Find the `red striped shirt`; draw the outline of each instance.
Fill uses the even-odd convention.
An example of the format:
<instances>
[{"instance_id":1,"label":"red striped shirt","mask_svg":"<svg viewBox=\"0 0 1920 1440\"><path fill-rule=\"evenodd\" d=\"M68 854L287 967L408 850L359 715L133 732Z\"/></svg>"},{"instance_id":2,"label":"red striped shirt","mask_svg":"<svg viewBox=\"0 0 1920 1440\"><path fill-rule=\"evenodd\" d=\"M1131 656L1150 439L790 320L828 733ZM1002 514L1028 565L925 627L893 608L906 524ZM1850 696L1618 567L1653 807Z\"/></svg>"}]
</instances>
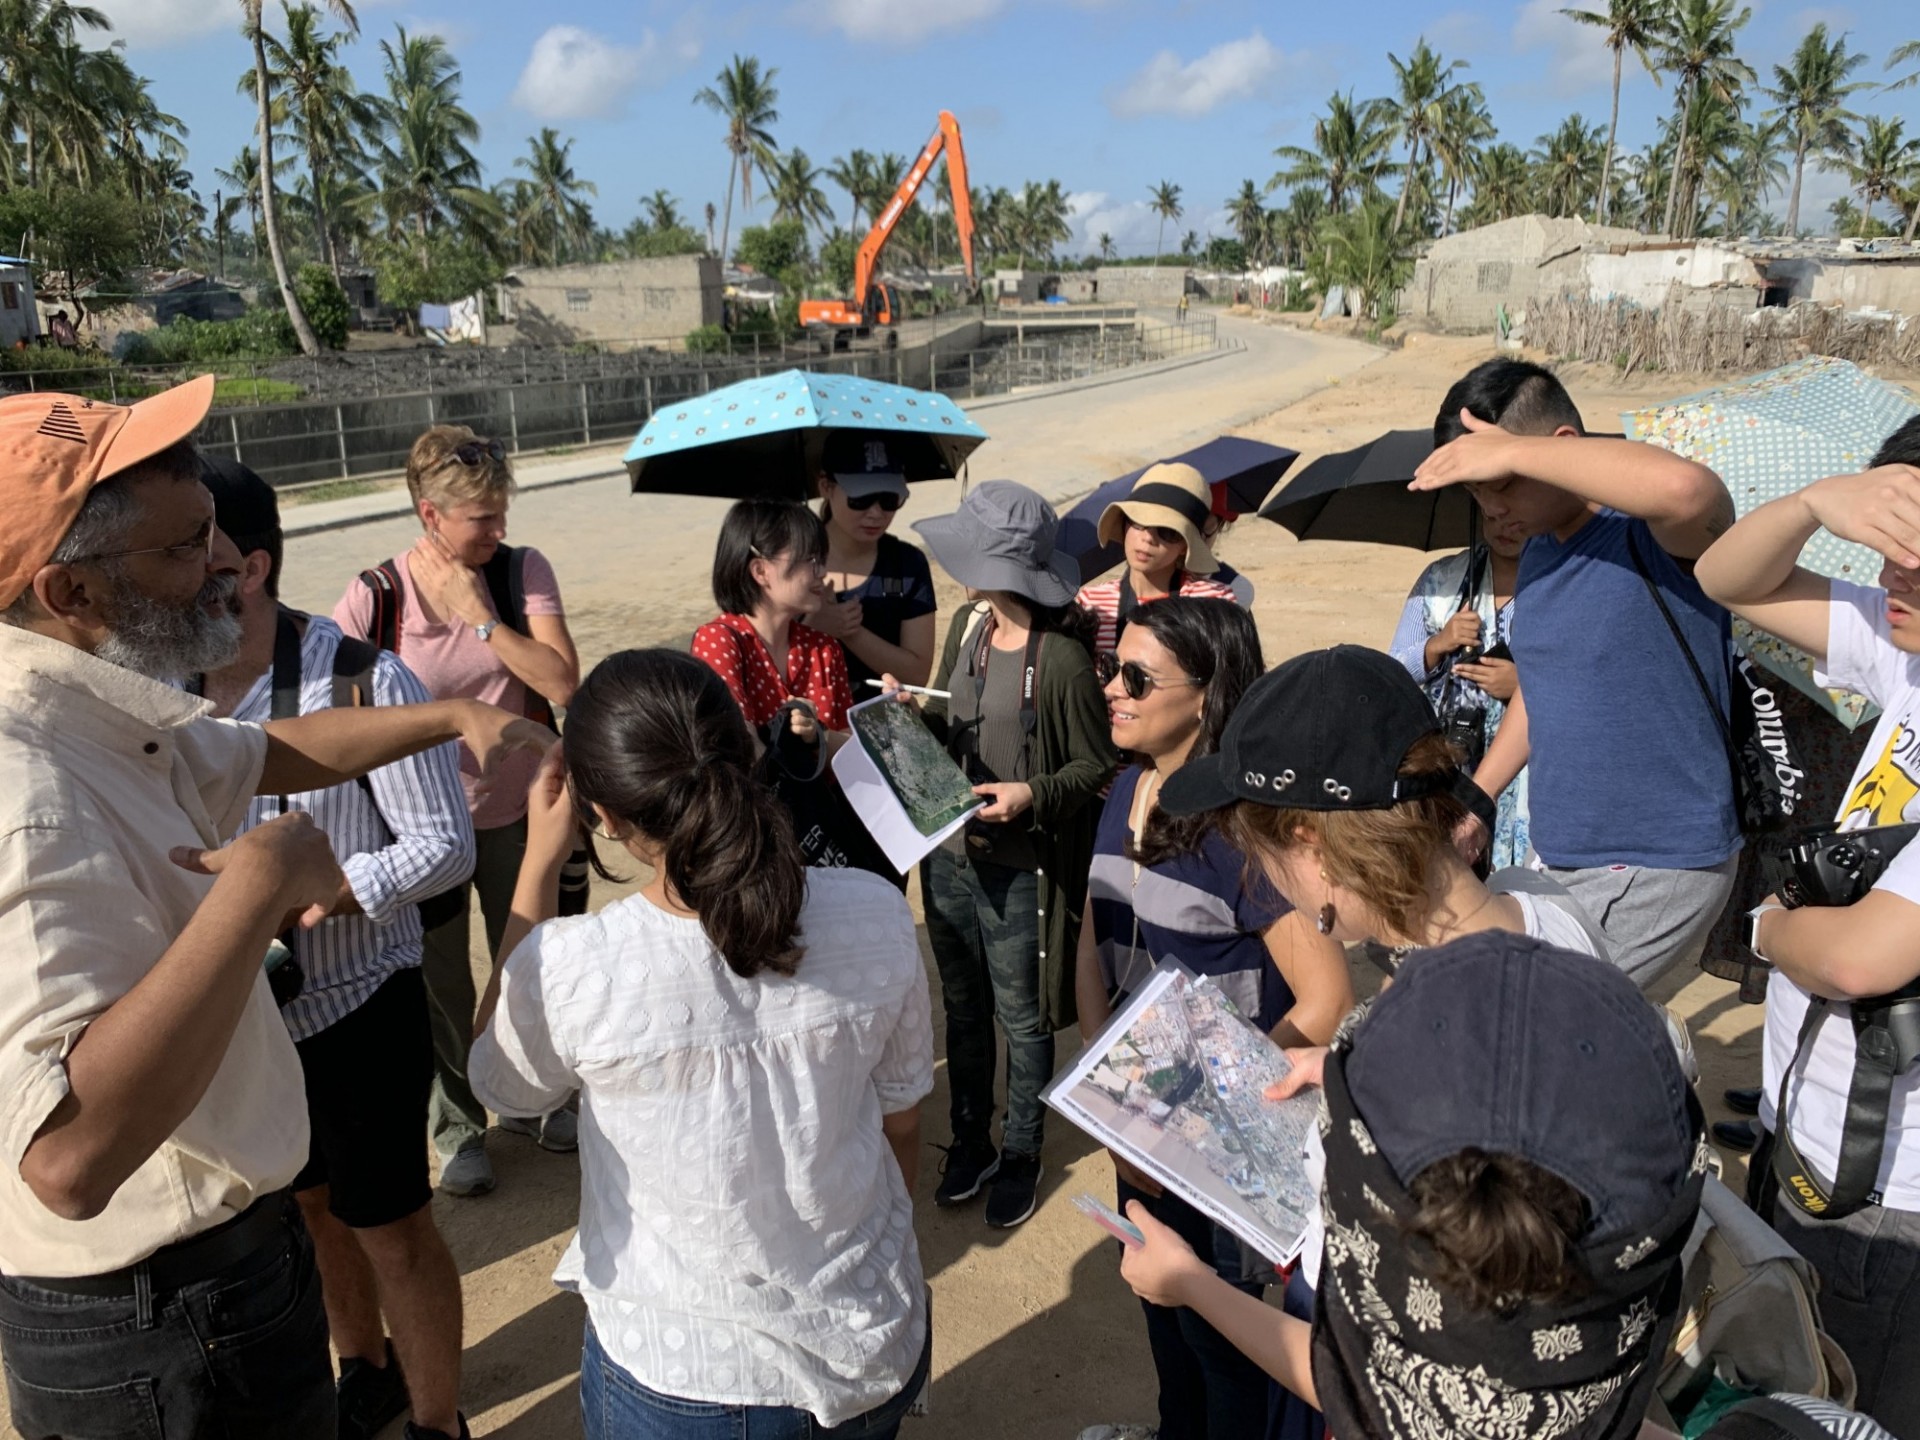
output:
<instances>
[{"instance_id":1,"label":"red striped shirt","mask_svg":"<svg viewBox=\"0 0 1920 1440\"><path fill-rule=\"evenodd\" d=\"M1120 578L1083 586L1076 598L1080 605L1095 613L1098 621L1095 651L1111 650L1116 646L1119 630ZM1182 597L1214 599L1236 602L1236 597L1230 586L1208 577L1182 573L1177 592ZM1136 597L1136 605L1152 603L1152 599L1142 600Z\"/></svg>"}]
</instances>

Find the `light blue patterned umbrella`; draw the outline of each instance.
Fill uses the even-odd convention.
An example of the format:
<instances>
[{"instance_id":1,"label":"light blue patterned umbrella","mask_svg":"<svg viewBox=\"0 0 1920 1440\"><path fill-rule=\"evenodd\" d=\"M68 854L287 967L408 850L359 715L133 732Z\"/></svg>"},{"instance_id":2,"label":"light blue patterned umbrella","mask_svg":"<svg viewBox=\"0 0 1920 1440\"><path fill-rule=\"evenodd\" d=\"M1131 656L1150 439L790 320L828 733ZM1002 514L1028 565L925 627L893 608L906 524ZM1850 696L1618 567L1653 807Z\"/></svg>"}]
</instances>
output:
<instances>
[{"instance_id":1,"label":"light blue patterned umbrella","mask_svg":"<svg viewBox=\"0 0 1920 1440\"><path fill-rule=\"evenodd\" d=\"M1888 434L1920 410L1903 392L1839 358L1815 357L1724 386L1621 416L1628 438L1644 440L1707 465L1723 477L1740 515L1828 475L1862 470ZM1798 687L1851 728L1874 712L1861 697L1814 684L1810 657L1771 636L1736 623L1736 639L1749 655ZM1822 528L1804 548L1799 562L1818 573L1863 584L1875 584L1882 558L1865 546L1844 542Z\"/></svg>"},{"instance_id":2,"label":"light blue patterned umbrella","mask_svg":"<svg viewBox=\"0 0 1920 1440\"><path fill-rule=\"evenodd\" d=\"M826 432L845 429L885 432L911 480L953 478L968 454L989 436L944 394L849 376L792 370L744 381L657 410L624 455L634 491L740 498L749 496L810 497L819 448Z\"/></svg>"}]
</instances>

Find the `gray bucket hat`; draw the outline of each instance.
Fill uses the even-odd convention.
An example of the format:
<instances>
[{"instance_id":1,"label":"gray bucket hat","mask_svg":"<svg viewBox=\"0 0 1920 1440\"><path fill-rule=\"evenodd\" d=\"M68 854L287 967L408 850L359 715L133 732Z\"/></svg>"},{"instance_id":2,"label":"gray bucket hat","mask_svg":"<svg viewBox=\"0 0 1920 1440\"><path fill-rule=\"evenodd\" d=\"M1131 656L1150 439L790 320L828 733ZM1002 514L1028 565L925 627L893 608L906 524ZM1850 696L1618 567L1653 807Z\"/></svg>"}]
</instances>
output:
<instances>
[{"instance_id":1,"label":"gray bucket hat","mask_svg":"<svg viewBox=\"0 0 1920 1440\"><path fill-rule=\"evenodd\" d=\"M1054 550L1059 523L1056 512L1039 494L1016 482L995 479L972 488L956 513L914 522L914 526L943 568L957 581L973 590L1013 592L1050 608L1070 604L1078 594L1079 566L1073 558Z\"/></svg>"}]
</instances>

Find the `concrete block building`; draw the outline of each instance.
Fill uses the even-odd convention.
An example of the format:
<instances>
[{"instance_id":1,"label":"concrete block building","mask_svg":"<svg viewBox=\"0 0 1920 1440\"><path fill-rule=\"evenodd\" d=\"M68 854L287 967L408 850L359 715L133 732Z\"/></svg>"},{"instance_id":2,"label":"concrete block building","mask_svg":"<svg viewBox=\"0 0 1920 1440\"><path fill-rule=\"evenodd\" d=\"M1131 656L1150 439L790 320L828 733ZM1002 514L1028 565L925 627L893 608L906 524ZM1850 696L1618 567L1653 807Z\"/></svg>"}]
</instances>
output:
<instances>
[{"instance_id":1,"label":"concrete block building","mask_svg":"<svg viewBox=\"0 0 1920 1440\"><path fill-rule=\"evenodd\" d=\"M1595 226L1580 220L1528 215L1439 238L1416 263L1414 276L1399 298L1400 316L1428 318L1441 329L1491 330L1503 304L1511 314L1533 297L1587 290L1586 251L1593 244L1641 242L1648 238L1631 229Z\"/></svg>"},{"instance_id":2,"label":"concrete block building","mask_svg":"<svg viewBox=\"0 0 1920 1440\"><path fill-rule=\"evenodd\" d=\"M497 291L502 321L515 327L520 338L542 345L584 342L645 343L682 339L698 327L723 324L723 288L720 261L707 255L672 257L550 267L524 267L510 270Z\"/></svg>"}]
</instances>

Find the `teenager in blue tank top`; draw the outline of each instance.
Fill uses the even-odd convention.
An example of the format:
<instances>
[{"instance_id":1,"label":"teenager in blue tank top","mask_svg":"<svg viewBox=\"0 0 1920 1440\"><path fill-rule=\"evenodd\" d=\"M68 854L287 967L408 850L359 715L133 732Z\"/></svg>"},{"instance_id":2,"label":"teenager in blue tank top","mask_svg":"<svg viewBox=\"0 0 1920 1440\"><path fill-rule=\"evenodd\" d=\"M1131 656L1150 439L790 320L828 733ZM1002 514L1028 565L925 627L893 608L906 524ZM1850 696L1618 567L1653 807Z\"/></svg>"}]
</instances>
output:
<instances>
[{"instance_id":1,"label":"teenager in blue tank top","mask_svg":"<svg viewBox=\"0 0 1920 1440\"><path fill-rule=\"evenodd\" d=\"M1137 610L1114 650L1095 657L1109 707L1113 744L1131 758L1115 782L1099 823L1076 969L1076 1001L1084 1039L1099 1032L1119 999L1142 982L1157 961L1172 959L1217 983L1251 1021L1284 1045L1323 1044L1354 1001L1343 950L1260 878L1203 815L1176 819L1159 811L1156 798L1167 776L1190 758L1213 753L1230 712L1262 669L1257 631L1247 611L1209 599L1173 597ZM1159 1385L1158 1440L1253 1440L1268 1434L1306 1440L1317 1417L1190 1310L1143 1304ZM1137 1199L1212 1262L1221 1276L1252 1294L1280 1277L1246 1261L1232 1235L1115 1156L1119 1206ZM1108 1425L1085 1434L1126 1435L1151 1426Z\"/></svg>"},{"instance_id":2,"label":"teenager in blue tank top","mask_svg":"<svg viewBox=\"0 0 1920 1440\"><path fill-rule=\"evenodd\" d=\"M1733 522L1732 501L1715 472L1652 445L1586 434L1579 414L1561 383L1541 366L1498 359L1479 366L1451 388L1435 425L1436 451L1416 473L1415 490L1465 483L1488 519L1517 523L1532 536L1521 562L1512 646L1521 688L1474 778L1494 796L1530 763L1531 840L1541 865L1573 893L1605 932L1613 961L1644 987L1673 966L1697 958L1731 890L1740 834L1722 725L1728 716L1728 616L1694 582L1691 563Z\"/></svg>"}]
</instances>

